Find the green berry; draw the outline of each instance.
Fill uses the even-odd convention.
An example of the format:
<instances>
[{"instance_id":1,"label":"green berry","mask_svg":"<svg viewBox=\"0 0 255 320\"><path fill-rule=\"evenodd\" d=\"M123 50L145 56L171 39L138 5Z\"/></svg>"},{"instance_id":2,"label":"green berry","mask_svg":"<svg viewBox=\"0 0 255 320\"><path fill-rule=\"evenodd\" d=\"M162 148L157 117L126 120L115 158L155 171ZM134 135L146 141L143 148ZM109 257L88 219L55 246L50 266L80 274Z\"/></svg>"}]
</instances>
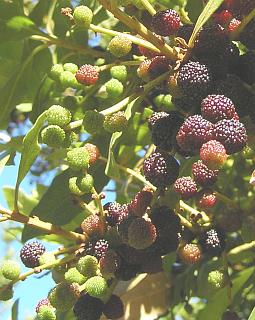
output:
<instances>
[{"instance_id":1,"label":"green berry","mask_svg":"<svg viewBox=\"0 0 255 320\"><path fill-rule=\"evenodd\" d=\"M69 284L65 282L63 282L58 284L49 292L48 298L52 306L58 310L59 311L66 311L72 308L76 301L79 296L78 284Z\"/></svg>"},{"instance_id":2,"label":"green berry","mask_svg":"<svg viewBox=\"0 0 255 320\"><path fill-rule=\"evenodd\" d=\"M53 65L50 71L49 76L52 80L58 81L62 72L64 71L63 66L60 64L57 64Z\"/></svg>"},{"instance_id":3,"label":"green berry","mask_svg":"<svg viewBox=\"0 0 255 320\"><path fill-rule=\"evenodd\" d=\"M99 276L94 276L86 281L84 287L86 292L91 296L97 298L102 298L107 292L108 287L107 284L106 280L103 277Z\"/></svg>"},{"instance_id":4,"label":"green berry","mask_svg":"<svg viewBox=\"0 0 255 320\"><path fill-rule=\"evenodd\" d=\"M94 185L94 181L93 177L89 174L84 175L86 176L78 177L77 181L77 185L82 192L85 193L90 193Z\"/></svg>"},{"instance_id":5,"label":"green berry","mask_svg":"<svg viewBox=\"0 0 255 320\"><path fill-rule=\"evenodd\" d=\"M71 119L71 112L67 109L59 105L53 105L46 111L46 115L48 123L48 124L55 125L59 125L57 126L63 127L70 123Z\"/></svg>"},{"instance_id":6,"label":"green berry","mask_svg":"<svg viewBox=\"0 0 255 320\"><path fill-rule=\"evenodd\" d=\"M93 13L89 7L81 5L83 6L80 6L76 7L73 13L73 16L75 24L78 26L88 29L92 21L93 15Z\"/></svg>"},{"instance_id":7,"label":"green berry","mask_svg":"<svg viewBox=\"0 0 255 320\"><path fill-rule=\"evenodd\" d=\"M74 74L79 70L77 69L79 69L77 65L73 63L65 63L63 66L64 71L68 71Z\"/></svg>"},{"instance_id":8,"label":"green berry","mask_svg":"<svg viewBox=\"0 0 255 320\"><path fill-rule=\"evenodd\" d=\"M127 70L126 66L122 65L118 66L115 66L110 69L110 73L112 77L122 82L125 82L127 78Z\"/></svg>"},{"instance_id":9,"label":"green berry","mask_svg":"<svg viewBox=\"0 0 255 320\"><path fill-rule=\"evenodd\" d=\"M37 314L37 319L40 320L56 320L56 315L53 308L49 306L45 305L41 306Z\"/></svg>"},{"instance_id":10,"label":"green berry","mask_svg":"<svg viewBox=\"0 0 255 320\"><path fill-rule=\"evenodd\" d=\"M61 74L59 79L62 89L65 89L70 87L73 88L79 88L80 86L80 85L77 80L75 76L76 75L69 71L63 71Z\"/></svg>"},{"instance_id":11,"label":"green berry","mask_svg":"<svg viewBox=\"0 0 255 320\"><path fill-rule=\"evenodd\" d=\"M123 131L127 128L128 122L128 121L123 111L119 111L119 112L106 116L103 125L105 130L111 133Z\"/></svg>"},{"instance_id":12,"label":"green berry","mask_svg":"<svg viewBox=\"0 0 255 320\"><path fill-rule=\"evenodd\" d=\"M86 280L86 278L74 267L72 268L70 268L65 274L65 280L69 283L78 283L79 285L83 284Z\"/></svg>"},{"instance_id":13,"label":"green berry","mask_svg":"<svg viewBox=\"0 0 255 320\"><path fill-rule=\"evenodd\" d=\"M104 116L98 112L93 110L89 110L85 112L83 123L84 128L88 133L93 134L97 133L102 128L104 120Z\"/></svg>"},{"instance_id":14,"label":"green berry","mask_svg":"<svg viewBox=\"0 0 255 320\"><path fill-rule=\"evenodd\" d=\"M154 98L154 102L157 107L163 109L161 108L166 109L173 109L172 98L173 97L169 94L165 95L163 94L161 94L159 95Z\"/></svg>"},{"instance_id":15,"label":"green berry","mask_svg":"<svg viewBox=\"0 0 255 320\"><path fill-rule=\"evenodd\" d=\"M1 266L1 272L4 277L5 278L9 280L14 280L18 279L19 276L21 272L21 269L19 263L15 261L7 260L3 262Z\"/></svg>"},{"instance_id":16,"label":"green berry","mask_svg":"<svg viewBox=\"0 0 255 320\"><path fill-rule=\"evenodd\" d=\"M111 53L115 56L117 57L121 57L126 55L131 51L132 47L132 41L127 38L128 37L122 36L115 36L109 43L108 48Z\"/></svg>"},{"instance_id":17,"label":"green berry","mask_svg":"<svg viewBox=\"0 0 255 320\"><path fill-rule=\"evenodd\" d=\"M65 138L61 146L63 148L69 148L72 144L73 143L78 140L78 136L75 132L71 131L72 132L65 132Z\"/></svg>"},{"instance_id":18,"label":"green berry","mask_svg":"<svg viewBox=\"0 0 255 320\"><path fill-rule=\"evenodd\" d=\"M96 257L90 255L86 255L86 256L80 258L77 264L77 269L81 274L87 278L88 278L92 277L96 275L98 270L98 262Z\"/></svg>"},{"instance_id":19,"label":"green berry","mask_svg":"<svg viewBox=\"0 0 255 320\"><path fill-rule=\"evenodd\" d=\"M14 294L13 289L12 287L10 287L3 289L4 288L0 288L0 301L7 301L11 299L12 299Z\"/></svg>"},{"instance_id":20,"label":"green berry","mask_svg":"<svg viewBox=\"0 0 255 320\"><path fill-rule=\"evenodd\" d=\"M44 253L40 256L39 261L40 265L49 264L50 264L56 261L56 258L54 254L47 252Z\"/></svg>"},{"instance_id":21,"label":"green berry","mask_svg":"<svg viewBox=\"0 0 255 320\"><path fill-rule=\"evenodd\" d=\"M115 79L112 79L105 83L106 91L108 95L108 97L114 97L112 98L118 97L122 94L124 89L123 85L119 80Z\"/></svg>"},{"instance_id":22,"label":"green berry","mask_svg":"<svg viewBox=\"0 0 255 320\"><path fill-rule=\"evenodd\" d=\"M75 177L71 177L69 180L69 189L71 193L76 195L78 196L82 196L85 192L82 191L77 184L77 179L79 178Z\"/></svg>"},{"instance_id":23,"label":"green berry","mask_svg":"<svg viewBox=\"0 0 255 320\"><path fill-rule=\"evenodd\" d=\"M41 135L42 143L46 144L50 147L56 148L61 147L65 139L65 132L62 128L57 125L50 125L46 127L41 131Z\"/></svg>"},{"instance_id":24,"label":"green berry","mask_svg":"<svg viewBox=\"0 0 255 320\"><path fill-rule=\"evenodd\" d=\"M75 148L67 152L67 161L70 167L74 170L85 170L88 168L89 164L89 154L87 150L83 147L78 147L80 148Z\"/></svg>"},{"instance_id":25,"label":"green berry","mask_svg":"<svg viewBox=\"0 0 255 320\"><path fill-rule=\"evenodd\" d=\"M215 289L219 289L224 287L226 284L226 277L224 273L220 271L216 270L212 270L208 275L208 282L211 288Z\"/></svg>"}]
</instances>

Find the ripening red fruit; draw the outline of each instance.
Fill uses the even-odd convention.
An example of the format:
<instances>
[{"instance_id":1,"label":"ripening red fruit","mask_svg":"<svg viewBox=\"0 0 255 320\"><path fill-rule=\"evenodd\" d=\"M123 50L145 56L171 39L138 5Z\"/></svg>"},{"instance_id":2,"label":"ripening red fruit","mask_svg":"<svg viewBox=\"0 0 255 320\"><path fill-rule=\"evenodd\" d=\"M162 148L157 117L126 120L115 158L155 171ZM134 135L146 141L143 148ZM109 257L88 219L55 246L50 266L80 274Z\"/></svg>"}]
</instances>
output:
<instances>
[{"instance_id":1,"label":"ripening red fruit","mask_svg":"<svg viewBox=\"0 0 255 320\"><path fill-rule=\"evenodd\" d=\"M89 64L84 64L86 65L81 66L77 72L76 71L76 75L75 75L78 82L85 85L93 85L97 82L99 77L99 73L97 67L94 66Z\"/></svg>"}]
</instances>

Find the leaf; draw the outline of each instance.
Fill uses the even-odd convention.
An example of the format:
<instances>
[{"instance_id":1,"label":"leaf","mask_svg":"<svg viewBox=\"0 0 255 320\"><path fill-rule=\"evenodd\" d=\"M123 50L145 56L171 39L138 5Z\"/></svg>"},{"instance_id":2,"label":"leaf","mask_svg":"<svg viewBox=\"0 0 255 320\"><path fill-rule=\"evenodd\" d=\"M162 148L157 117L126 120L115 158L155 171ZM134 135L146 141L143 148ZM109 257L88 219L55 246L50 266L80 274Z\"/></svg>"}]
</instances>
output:
<instances>
[{"instance_id":1,"label":"leaf","mask_svg":"<svg viewBox=\"0 0 255 320\"><path fill-rule=\"evenodd\" d=\"M248 320L255 320L255 306L254 308L250 315Z\"/></svg>"},{"instance_id":2,"label":"leaf","mask_svg":"<svg viewBox=\"0 0 255 320\"><path fill-rule=\"evenodd\" d=\"M17 208L18 196L18 191L20 184L25 177L36 158L40 152L40 147L38 143L38 136L46 118L46 114L45 112L40 115L35 123L25 137L23 141L23 148L21 156L21 159L18 172L18 176L15 189L15 199L14 206L16 210Z\"/></svg>"},{"instance_id":3,"label":"leaf","mask_svg":"<svg viewBox=\"0 0 255 320\"><path fill-rule=\"evenodd\" d=\"M226 309L229 303L228 298L227 292L227 288L225 288L220 290L214 295L211 298L207 303L204 309L201 311L199 313L197 320L211 320L220 319L222 314ZM238 273L233 281L232 294L233 298L242 288L246 282L254 272L254 267L250 267L250 268L244 270Z\"/></svg>"},{"instance_id":4,"label":"leaf","mask_svg":"<svg viewBox=\"0 0 255 320\"><path fill-rule=\"evenodd\" d=\"M225 0L209 0L209 1L200 15L196 23L192 34L188 44L190 46L188 47L193 47L195 39L197 35L197 34L202 27L208 20L212 15L220 6L223 2Z\"/></svg>"},{"instance_id":5,"label":"leaf","mask_svg":"<svg viewBox=\"0 0 255 320\"><path fill-rule=\"evenodd\" d=\"M18 320L18 313L19 303L19 299L17 299L14 303L12 307L12 315L11 320Z\"/></svg>"},{"instance_id":6,"label":"leaf","mask_svg":"<svg viewBox=\"0 0 255 320\"><path fill-rule=\"evenodd\" d=\"M1 155L0 166L0 174L1 174L10 157L10 154L6 153L8 154L5 153L2 158L2 156Z\"/></svg>"}]
</instances>

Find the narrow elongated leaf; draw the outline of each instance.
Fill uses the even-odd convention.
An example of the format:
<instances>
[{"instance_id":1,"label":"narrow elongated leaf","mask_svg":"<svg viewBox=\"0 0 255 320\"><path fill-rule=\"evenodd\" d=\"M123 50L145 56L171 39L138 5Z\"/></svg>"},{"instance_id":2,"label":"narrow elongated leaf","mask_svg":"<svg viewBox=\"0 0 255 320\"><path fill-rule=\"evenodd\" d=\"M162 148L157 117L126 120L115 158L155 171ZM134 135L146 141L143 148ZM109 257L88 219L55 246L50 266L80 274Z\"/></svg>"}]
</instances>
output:
<instances>
[{"instance_id":1,"label":"narrow elongated leaf","mask_svg":"<svg viewBox=\"0 0 255 320\"><path fill-rule=\"evenodd\" d=\"M6 152L0 160L0 174L1 174L5 166L10 158L10 154L7 153L6 155Z\"/></svg>"},{"instance_id":2,"label":"narrow elongated leaf","mask_svg":"<svg viewBox=\"0 0 255 320\"><path fill-rule=\"evenodd\" d=\"M19 303L19 299L17 299L14 303L12 307L12 318L10 319L14 320L18 320L18 311Z\"/></svg>"},{"instance_id":3,"label":"narrow elongated leaf","mask_svg":"<svg viewBox=\"0 0 255 320\"><path fill-rule=\"evenodd\" d=\"M209 1L200 15L195 25L193 32L189 41L189 47L193 47L195 39L197 35L197 34L201 28L209 19L212 15L219 7L223 2L225 0L209 0Z\"/></svg>"},{"instance_id":4,"label":"narrow elongated leaf","mask_svg":"<svg viewBox=\"0 0 255 320\"><path fill-rule=\"evenodd\" d=\"M255 306L254 308L250 315L248 320L255 320Z\"/></svg>"}]
</instances>

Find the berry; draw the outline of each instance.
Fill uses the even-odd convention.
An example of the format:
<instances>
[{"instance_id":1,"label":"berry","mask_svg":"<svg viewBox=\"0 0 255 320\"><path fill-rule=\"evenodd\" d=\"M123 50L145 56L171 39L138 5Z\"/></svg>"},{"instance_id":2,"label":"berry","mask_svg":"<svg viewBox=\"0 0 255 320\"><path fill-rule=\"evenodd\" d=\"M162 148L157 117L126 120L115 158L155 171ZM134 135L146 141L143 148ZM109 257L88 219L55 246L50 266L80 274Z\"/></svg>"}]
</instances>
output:
<instances>
[{"instance_id":1,"label":"berry","mask_svg":"<svg viewBox=\"0 0 255 320\"><path fill-rule=\"evenodd\" d=\"M7 301L13 298L14 293L13 288L12 286L4 289L2 289L0 291L0 301Z\"/></svg>"},{"instance_id":2,"label":"berry","mask_svg":"<svg viewBox=\"0 0 255 320\"><path fill-rule=\"evenodd\" d=\"M213 123L215 123L220 120L227 119L232 119L235 115L235 111L236 113L235 107L232 101L228 98L223 95L209 95L202 101L201 106L201 112L203 117L209 121Z\"/></svg>"},{"instance_id":3,"label":"berry","mask_svg":"<svg viewBox=\"0 0 255 320\"><path fill-rule=\"evenodd\" d=\"M168 36L172 35L176 33L180 26L180 17L178 13L174 10L170 9L162 11L158 11L152 18L152 27L155 33L162 36Z\"/></svg>"},{"instance_id":4,"label":"berry","mask_svg":"<svg viewBox=\"0 0 255 320\"><path fill-rule=\"evenodd\" d=\"M74 170L85 170L88 168L89 164L89 154L85 148L83 147L77 147L79 148L74 148L71 150L67 152L67 161L71 169L72 168Z\"/></svg>"},{"instance_id":5,"label":"berry","mask_svg":"<svg viewBox=\"0 0 255 320\"><path fill-rule=\"evenodd\" d=\"M183 124L180 128L177 134L176 139L179 146L182 150L189 152L197 153L202 145L204 143L212 139L213 124L207 120L203 119L203 117L199 115L195 115L187 118Z\"/></svg>"},{"instance_id":6,"label":"berry","mask_svg":"<svg viewBox=\"0 0 255 320\"><path fill-rule=\"evenodd\" d=\"M138 218L133 215L129 215L129 216L121 221L117 226L117 228L118 234L120 238L123 243L128 244L128 229L129 227L132 222Z\"/></svg>"},{"instance_id":7,"label":"berry","mask_svg":"<svg viewBox=\"0 0 255 320\"><path fill-rule=\"evenodd\" d=\"M76 25L82 27L86 29L88 29L92 21L93 15L93 11L92 13L91 9L86 6L82 5L75 8L73 14L74 21Z\"/></svg>"},{"instance_id":8,"label":"berry","mask_svg":"<svg viewBox=\"0 0 255 320\"><path fill-rule=\"evenodd\" d=\"M137 70L137 75L142 79L145 81L148 81L166 72L170 67L170 63L168 59L164 56L155 56L155 57L142 61Z\"/></svg>"},{"instance_id":9,"label":"berry","mask_svg":"<svg viewBox=\"0 0 255 320\"><path fill-rule=\"evenodd\" d=\"M94 181L93 177L89 174L84 175L86 176L82 176L78 177L77 181L77 185L80 190L84 193L90 193L94 185Z\"/></svg>"},{"instance_id":10,"label":"berry","mask_svg":"<svg viewBox=\"0 0 255 320\"><path fill-rule=\"evenodd\" d=\"M112 250L108 250L104 256L100 258L99 264L100 266L100 270L103 275L108 275L108 276L113 274L119 269L121 262L121 260L119 256L116 252Z\"/></svg>"},{"instance_id":11,"label":"berry","mask_svg":"<svg viewBox=\"0 0 255 320\"><path fill-rule=\"evenodd\" d=\"M149 157L145 159L143 166L143 171L146 179L150 182L155 186L162 189L172 184L177 178L179 174L179 164L175 158L167 153L162 151L156 151L149 156Z\"/></svg>"},{"instance_id":12,"label":"berry","mask_svg":"<svg viewBox=\"0 0 255 320\"><path fill-rule=\"evenodd\" d=\"M68 310L72 308L79 296L79 292L78 285L76 284L69 284L65 282L63 282L58 284L49 292L48 296L49 302L50 300L51 305L59 311L63 312Z\"/></svg>"},{"instance_id":13,"label":"berry","mask_svg":"<svg viewBox=\"0 0 255 320\"><path fill-rule=\"evenodd\" d=\"M83 284L86 280L86 278L74 267L72 268L70 268L65 274L65 278L66 282L70 284L75 283L79 284L79 285Z\"/></svg>"},{"instance_id":14,"label":"berry","mask_svg":"<svg viewBox=\"0 0 255 320\"><path fill-rule=\"evenodd\" d=\"M161 94L157 96L156 96L153 101L155 104L157 108L164 109L166 110L173 109L172 98L173 97L169 94L163 95L165 94Z\"/></svg>"},{"instance_id":15,"label":"berry","mask_svg":"<svg viewBox=\"0 0 255 320\"><path fill-rule=\"evenodd\" d=\"M145 56L149 58L152 58L158 55L159 55L159 53L149 49L140 45L138 47L140 53ZM164 41L162 37L154 33L154 37L155 36L160 40L161 40L163 46L164 42Z\"/></svg>"},{"instance_id":16,"label":"berry","mask_svg":"<svg viewBox=\"0 0 255 320\"><path fill-rule=\"evenodd\" d=\"M207 231L206 231L202 234L200 239L200 243L204 252L210 255L215 256L219 255L224 249L225 247L225 240L223 235L220 230L215 229L211 229Z\"/></svg>"},{"instance_id":17,"label":"berry","mask_svg":"<svg viewBox=\"0 0 255 320\"><path fill-rule=\"evenodd\" d=\"M195 95L184 94L180 97L172 97L172 102L176 108L184 111L185 112L189 112L187 113L198 111L200 110L200 105L203 98L204 97L202 97Z\"/></svg>"},{"instance_id":18,"label":"berry","mask_svg":"<svg viewBox=\"0 0 255 320\"><path fill-rule=\"evenodd\" d=\"M160 112L154 112L148 119L148 126L151 131L153 128L153 127L158 120L166 118L169 116L169 113L162 111Z\"/></svg>"},{"instance_id":19,"label":"berry","mask_svg":"<svg viewBox=\"0 0 255 320\"><path fill-rule=\"evenodd\" d=\"M114 79L111 79L107 82L105 83L106 91L108 95L109 98L116 98L120 96L123 92L124 88L122 83L118 80L113 78Z\"/></svg>"},{"instance_id":20,"label":"berry","mask_svg":"<svg viewBox=\"0 0 255 320\"><path fill-rule=\"evenodd\" d=\"M212 270L208 275L208 282L211 288L212 287L214 289L218 289L223 288L226 284L226 278L223 272L216 270Z\"/></svg>"},{"instance_id":21,"label":"berry","mask_svg":"<svg viewBox=\"0 0 255 320\"><path fill-rule=\"evenodd\" d=\"M45 305L41 306L37 314L37 318L35 319L42 320L57 320L56 315L53 308L50 306Z\"/></svg>"},{"instance_id":22,"label":"berry","mask_svg":"<svg viewBox=\"0 0 255 320\"><path fill-rule=\"evenodd\" d=\"M68 71L74 74L78 71L78 66L76 64L72 63L66 63L63 65L63 69L66 71Z\"/></svg>"},{"instance_id":23,"label":"berry","mask_svg":"<svg viewBox=\"0 0 255 320\"><path fill-rule=\"evenodd\" d=\"M104 223L98 215L94 214L90 215L86 218L85 218L81 224L81 227L84 233L85 233L89 236L94 235L92 236L98 237L103 236L105 231L105 227Z\"/></svg>"},{"instance_id":24,"label":"berry","mask_svg":"<svg viewBox=\"0 0 255 320\"><path fill-rule=\"evenodd\" d=\"M241 31L240 37L240 41L250 50L254 50L255 48L255 35L254 37L255 31L255 21L253 18L246 26L242 32Z\"/></svg>"},{"instance_id":25,"label":"berry","mask_svg":"<svg viewBox=\"0 0 255 320\"><path fill-rule=\"evenodd\" d=\"M255 82L255 54L251 52L247 52L247 53L241 56L240 55L239 61L238 72L238 76L244 81L251 85Z\"/></svg>"},{"instance_id":26,"label":"berry","mask_svg":"<svg viewBox=\"0 0 255 320\"><path fill-rule=\"evenodd\" d=\"M237 28L241 23L242 22L238 19L235 18L231 19L231 20L228 26L227 31L231 33L232 32L236 30Z\"/></svg>"},{"instance_id":27,"label":"berry","mask_svg":"<svg viewBox=\"0 0 255 320\"><path fill-rule=\"evenodd\" d=\"M178 193L184 199L188 199L193 197L197 192L197 186L195 181L190 177L181 177L176 180L174 184L174 191Z\"/></svg>"},{"instance_id":28,"label":"berry","mask_svg":"<svg viewBox=\"0 0 255 320\"><path fill-rule=\"evenodd\" d=\"M130 40L126 37L121 35L122 36L116 36L113 38L111 40L108 45L108 48L111 53L116 57L118 57L118 58L126 55L131 51L132 47L132 41Z\"/></svg>"},{"instance_id":29,"label":"berry","mask_svg":"<svg viewBox=\"0 0 255 320\"><path fill-rule=\"evenodd\" d=\"M113 294L112 294L110 298L104 306L103 311L104 315L109 319L118 319L124 316L124 306L122 300L117 295Z\"/></svg>"},{"instance_id":30,"label":"berry","mask_svg":"<svg viewBox=\"0 0 255 320\"><path fill-rule=\"evenodd\" d=\"M103 125L105 130L111 133L124 131L127 127L128 123L128 121L123 111L118 111L118 112L106 116Z\"/></svg>"},{"instance_id":31,"label":"berry","mask_svg":"<svg viewBox=\"0 0 255 320\"><path fill-rule=\"evenodd\" d=\"M200 157L203 162L211 169L217 169L224 164L227 159L227 155L226 150L223 144L216 140L211 140L205 143L204 143L200 149Z\"/></svg>"},{"instance_id":32,"label":"berry","mask_svg":"<svg viewBox=\"0 0 255 320\"><path fill-rule=\"evenodd\" d=\"M125 82L127 78L127 70L126 66L122 65L118 65L120 66L114 66L110 69L110 73L112 77L122 82Z\"/></svg>"},{"instance_id":33,"label":"berry","mask_svg":"<svg viewBox=\"0 0 255 320\"><path fill-rule=\"evenodd\" d=\"M76 267L79 272L86 278L88 278L92 277L96 275L98 270L98 262L96 257L89 255L85 255L87 256L82 257L79 259Z\"/></svg>"},{"instance_id":34,"label":"berry","mask_svg":"<svg viewBox=\"0 0 255 320\"><path fill-rule=\"evenodd\" d=\"M240 151L246 146L247 140L247 133L244 125L240 122L232 119L233 120L222 120L216 123L214 129L214 133L215 139L221 142L224 146L228 154L232 154Z\"/></svg>"},{"instance_id":35,"label":"berry","mask_svg":"<svg viewBox=\"0 0 255 320\"><path fill-rule=\"evenodd\" d=\"M97 82L99 77L99 73L97 67L94 66L89 64L84 64L86 65L81 66L78 71L77 71L75 76L78 82L86 86L93 85Z\"/></svg>"},{"instance_id":36,"label":"berry","mask_svg":"<svg viewBox=\"0 0 255 320\"><path fill-rule=\"evenodd\" d=\"M96 111L92 110L89 110L85 112L83 122L84 129L89 133L92 134L94 134L100 131L103 126L104 120L104 116L100 113Z\"/></svg>"},{"instance_id":37,"label":"berry","mask_svg":"<svg viewBox=\"0 0 255 320\"><path fill-rule=\"evenodd\" d=\"M91 165L95 163L99 158L100 156L100 152L97 146L93 144L89 143L86 143L84 146L84 148L88 151L89 155L89 164Z\"/></svg>"},{"instance_id":38,"label":"berry","mask_svg":"<svg viewBox=\"0 0 255 320\"><path fill-rule=\"evenodd\" d=\"M42 143L46 144L50 147L55 148L61 147L63 144L66 136L65 132L62 128L57 125L50 125L46 127L41 131L41 135Z\"/></svg>"},{"instance_id":39,"label":"berry","mask_svg":"<svg viewBox=\"0 0 255 320\"><path fill-rule=\"evenodd\" d=\"M49 125L56 125L62 127L63 127L69 124L71 120L71 112L67 109L59 105L52 105L46 112L46 118L47 120Z\"/></svg>"},{"instance_id":40,"label":"berry","mask_svg":"<svg viewBox=\"0 0 255 320\"><path fill-rule=\"evenodd\" d=\"M65 133L65 138L61 145L62 148L69 148L72 144L78 140L78 137L76 133L72 131L68 131L66 132Z\"/></svg>"},{"instance_id":41,"label":"berry","mask_svg":"<svg viewBox=\"0 0 255 320\"><path fill-rule=\"evenodd\" d=\"M136 249L143 249L147 248L151 245L152 245L155 240L157 235L155 226L150 222L142 218L137 218L131 222L128 228L128 244L132 247Z\"/></svg>"},{"instance_id":42,"label":"berry","mask_svg":"<svg viewBox=\"0 0 255 320\"><path fill-rule=\"evenodd\" d=\"M109 202L104 205L104 210L108 211L107 212L106 215L106 219L107 223L111 226L114 226L120 222L121 215L122 211L121 205L119 203L115 202Z\"/></svg>"},{"instance_id":43,"label":"berry","mask_svg":"<svg viewBox=\"0 0 255 320\"><path fill-rule=\"evenodd\" d=\"M215 22L222 25L227 25L231 20L233 16L232 12L228 10L223 10L217 13L215 13L213 17Z\"/></svg>"},{"instance_id":44,"label":"berry","mask_svg":"<svg viewBox=\"0 0 255 320\"><path fill-rule=\"evenodd\" d=\"M188 43L194 29L194 25L188 24L186 24L181 26L180 27L177 31L176 36L177 37L184 39L188 45Z\"/></svg>"},{"instance_id":45,"label":"berry","mask_svg":"<svg viewBox=\"0 0 255 320\"><path fill-rule=\"evenodd\" d=\"M52 66L50 71L49 76L52 80L58 81L62 72L64 71L63 66L60 64L56 64Z\"/></svg>"},{"instance_id":46,"label":"berry","mask_svg":"<svg viewBox=\"0 0 255 320\"><path fill-rule=\"evenodd\" d=\"M178 253L179 256L182 260L184 262L187 264L194 264L200 261L201 257L201 251L198 245L190 243L191 244L187 244L179 248Z\"/></svg>"},{"instance_id":47,"label":"berry","mask_svg":"<svg viewBox=\"0 0 255 320\"><path fill-rule=\"evenodd\" d=\"M0 271L4 278L5 278L9 280L14 280L18 279L21 272L21 269L19 263L15 261L10 260L6 260L1 264Z\"/></svg>"},{"instance_id":48,"label":"berry","mask_svg":"<svg viewBox=\"0 0 255 320\"><path fill-rule=\"evenodd\" d=\"M127 262L124 260L122 260L121 266L115 273L115 277L120 280L124 281L128 281L135 277L139 271L140 270L140 266L133 264L131 264Z\"/></svg>"},{"instance_id":49,"label":"berry","mask_svg":"<svg viewBox=\"0 0 255 320\"><path fill-rule=\"evenodd\" d=\"M74 306L73 310L75 316L77 320L99 320L102 314L103 306L104 308L104 303L99 299L92 297L91 296L87 294L83 294L77 301Z\"/></svg>"},{"instance_id":50,"label":"berry","mask_svg":"<svg viewBox=\"0 0 255 320\"><path fill-rule=\"evenodd\" d=\"M217 180L219 170L212 170L207 167L201 160L199 160L193 164L192 167L192 172L195 182L201 185L202 186L210 186L214 184Z\"/></svg>"},{"instance_id":51,"label":"berry","mask_svg":"<svg viewBox=\"0 0 255 320\"><path fill-rule=\"evenodd\" d=\"M69 180L69 191L73 194L78 196L82 196L84 193L79 187L77 183L78 177L71 177Z\"/></svg>"},{"instance_id":52,"label":"berry","mask_svg":"<svg viewBox=\"0 0 255 320\"><path fill-rule=\"evenodd\" d=\"M70 87L73 88L77 88L79 87L79 83L78 83L76 78L74 74L72 72L68 71L63 71L60 76L59 80L62 88L65 89Z\"/></svg>"},{"instance_id":53,"label":"berry","mask_svg":"<svg viewBox=\"0 0 255 320\"><path fill-rule=\"evenodd\" d=\"M40 266L46 264L50 264L55 262L56 260L56 258L54 254L49 252L46 252L42 254L39 259Z\"/></svg>"},{"instance_id":54,"label":"berry","mask_svg":"<svg viewBox=\"0 0 255 320\"><path fill-rule=\"evenodd\" d=\"M209 189L205 189L207 190L201 190L197 195L196 202L199 207L203 209L206 209L214 207L217 201L217 197L215 193L211 190Z\"/></svg>"},{"instance_id":55,"label":"berry","mask_svg":"<svg viewBox=\"0 0 255 320\"><path fill-rule=\"evenodd\" d=\"M145 187L145 188L137 193L129 205L129 210L134 214L139 217L142 217L145 213L147 208L150 204L153 197L153 195L152 191L148 188Z\"/></svg>"},{"instance_id":56,"label":"berry","mask_svg":"<svg viewBox=\"0 0 255 320\"><path fill-rule=\"evenodd\" d=\"M36 313L38 313L40 308L42 307L40 306L51 306L50 301L49 302L48 298L46 298L41 300L37 303L36 308Z\"/></svg>"},{"instance_id":57,"label":"berry","mask_svg":"<svg viewBox=\"0 0 255 320\"><path fill-rule=\"evenodd\" d=\"M108 288L106 280L103 277L99 276L95 276L90 278L85 282L84 288L87 293L92 297L99 298L101 298L106 295Z\"/></svg>"},{"instance_id":58,"label":"berry","mask_svg":"<svg viewBox=\"0 0 255 320\"><path fill-rule=\"evenodd\" d=\"M67 271L67 267L62 265L58 266L53 268L51 274L52 272L52 277L55 283L59 283L64 281L65 279L65 272Z\"/></svg>"},{"instance_id":59,"label":"berry","mask_svg":"<svg viewBox=\"0 0 255 320\"><path fill-rule=\"evenodd\" d=\"M106 254L109 248L109 244L108 244L107 240L103 239L99 239L96 243L94 249L95 256L96 256L99 261L100 259L100 258L104 257Z\"/></svg>"},{"instance_id":60,"label":"berry","mask_svg":"<svg viewBox=\"0 0 255 320\"><path fill-rule=\"evenodd\" d=\"M39 260L40 257L45 251L46 250L43 244L42 244L37 241L33 241L25 244L22 248L20 252L20 257L24 265L29 268L33 268L38 266L40 265Z\"/></svg>"}]
</instances>

